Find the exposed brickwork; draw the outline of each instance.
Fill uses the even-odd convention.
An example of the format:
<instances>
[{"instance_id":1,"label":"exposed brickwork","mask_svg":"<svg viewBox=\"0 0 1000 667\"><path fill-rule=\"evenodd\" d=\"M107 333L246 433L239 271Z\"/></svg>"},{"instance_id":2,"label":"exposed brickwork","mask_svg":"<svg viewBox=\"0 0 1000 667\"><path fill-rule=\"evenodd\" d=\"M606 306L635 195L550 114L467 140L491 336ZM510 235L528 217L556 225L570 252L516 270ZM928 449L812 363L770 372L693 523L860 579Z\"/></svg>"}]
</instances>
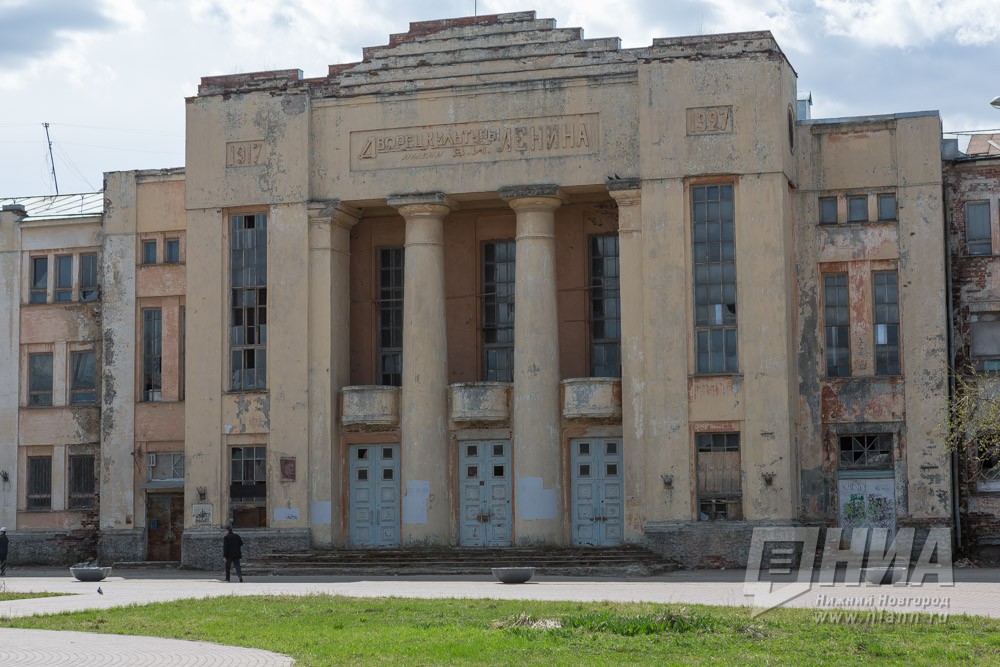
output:
<instances>
[{"instance_id":1,"label":"exposed brickwork","mask_svg":"<svg viewBox=\"0 0 1000 667\"><path fill-rule=\"evenodd\" d=\"M993 300L1000 302L1000 292L990 285L992 276L1000 275L1000 249L994 244L992 256L972 256L967 254L966 229L966 202L985 200L1000 193L1000 158L944 162L944 181L951 270L951 285L954 359L954 368L960 370L967 367L972 360L970 353L970 327L974 313L972 306L976 301ZM963 551L979 558L997 559L1000 555L1000 494L980 492L977 487L975 462L960 452L958 467L958 487ZM994 229L994 240L998 232Z\"/></svg>"}]
</instances>

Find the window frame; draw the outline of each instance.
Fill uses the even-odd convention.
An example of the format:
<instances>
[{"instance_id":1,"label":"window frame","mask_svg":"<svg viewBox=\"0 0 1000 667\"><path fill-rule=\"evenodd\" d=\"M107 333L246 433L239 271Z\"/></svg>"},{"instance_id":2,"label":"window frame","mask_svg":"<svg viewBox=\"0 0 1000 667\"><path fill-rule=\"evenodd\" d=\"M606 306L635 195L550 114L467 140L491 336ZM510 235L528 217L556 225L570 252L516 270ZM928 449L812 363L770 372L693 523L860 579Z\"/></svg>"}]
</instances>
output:
<instances>
[{"instance_id":1,"label":"window frame","mask_svg":"<svg viewBox=\"0 0 1000 667\"><path fill-rule=\"evenodd\" d=\"M847 223L865 223L870 222L870 217L868 208L869 202L869 196L866 194L862 195L846 195L847 213ZM856 217L852 205L860 200L864 203L864 217L862 218Z\"/></svg>"},{"instance_id":2,"label":"window frame","mask_svg":"<svg viewBox=\"0 0 1000 667\"><path fill-rule=\"evenodd\" d=\"M52 511L52 454L45 455L29 455L25 457L26 462L25 473L25 511ZM45 470L40 470L36 468L47 469L47 475L44 474Z\"/></svg>"},{"instance_id":3,"label":"window frame","mask_svg":"<svg viewBox=\"0 0 1000 667\"><path fill-rule=\"evenodd\" d=\"M877 216L877 222L894 222L898 221L898 201L895 192L882 192L875 195ZM892 212L890 217L883 216L883 200L891 199Z\"/></svg>"},{"instance_id":4,"label":"window frame","mask_svg":"<svg viewBox=\"0 0 1000 667\"><path fill-rule=\"evenodd\" d=\"M619 235L615 232L608 234L595 234L588 237L589 326L590 350L590 377L620 378L622 374L621 343L620 254Z\"/></svg>"},{"instance_id":5,"label":"window frame","mask_svg":"<svg viewBox=\"0 0 1000 667\"><path fill-rule=\"evenodd\" d=\"M692 243L692 271L694 339L694 369L696 375L727 375L739 373L738 304L735 228L736 187L734 182L694 183L690 189L690 207ZM718 226L718 238L713 240L713 224ZM717 215L711 220L712 204L716 205ZM699 214L699 205L703 205L704 215ZM726 224L732 232L727 234Z\"/></svg>"},{"instance_id":6,"label":"window frame","mask_svg":"<svg viewBox=\"0 0 1000 667\"><path fill-rule=\"evenodd\" d=\"M834 225L838 224L839 218L839 207L838 196L822 196L818 198L818 219L820 225ZM833 205L832 220L826 214L825 206Z\"/></svg>"},{"instance_id":7,"label":"window frame","mask_svg":"<svg viewBox=\"0 0 1000 667\"><path fill-rule=\"evenodd\" d=\"M229 214L229 275L228 279L229 297L229 389L233 392L252 392L267 391L267 257L269 249L268 216L267 212L243 212ZM246 226L251 219L253 226Z\"/></svg>"},{"instance_id":8,"label":"window frame","mask_svg":"<svg viewBox=\"0 0 1000 667\"><path fill-rule=\"evenodd\" d=\"M837 433L837 451L838 469L843 470L891 470L894 462L895 434L890 432L875 432L871 433ZM849 445L845 450L845 443ZM873 453L873 446L876 448Z\"/></svg>"},{"instance_id":9,"label":"window frame","mask_svg":"<svg viewBox=\"0 0 1000 667\"><path fill-rule=\"evenodd\" d=\"M965 201L963 208L965 217L964 224L965 244L966 254L970 256L993 256L992 227L992 202L988 199L984 200ZM985 208L985 235L973 237L970 233L970 224L972 217L969 212L974 208L978 209ZM977 225L983 222L977 219Z\"/></svg>"},{"instance_id":10,"label":"window frame","mask_svg":"<svg viewBox=\"0 0 1000 667\"><path fill-rule=\"evenodd\" d=\"M387 386L402 386L403 318L405 250L403 246L385 246L376 249L376 311L377 327L376 350L377 377L380 385ZM390 284L386 285L384 280L387 276Z\"/></svg>"},{"instance_id":11,"label":"window frame","mask_svg":"<svg viewBox=\"0 0 1000 667\"><path fill-rule=\"evenodd\" d=\"M142 345L141 349L140 384L141 402L161 402L163 390L163 375L162 371L163 349L162 308L158 307L141 308Z\"/></svg>"},{"instance_id":12,"label":"window frame","mask_svg":"<svg viewBox=\"0 0 1000 667\"><path fill-rule=\"evenodd\" d=\"M28 384L27 407L53 407L54 369L54 356L52 351L46 352L29 352L27 361L28 365L27 369L28 373ZM47 388L36 387L36 379L34 362L35 358L40 360L48 357L48 384ZM40 380L45 378L37 378Z\"/></svg>"},{"instance_id":13,"label":"window frame","mask_svg":"<svg viewBox=\"0 0 1000 667\"><path fill-rule=\"evenodd\" d=\"M79 300L83 302L96 301L99 297L99 275L98 252L85 252L79 254L79 266L78 270L79 288ZM93 264L93 276L88 275L89 271L87 266L92 260Z\"/></svg>"},{"instance_id":14,"label":"window frame","mask_svg":"<svg viewBox=\"0 0 1000 667\"><path fill-rule=\"evenodd\" d=\"M88 453L72 453L67 456L67 509L73 511L93 509L97 508L97 495L98 483L96 454ZM86 464L89 460L89 476L85 465L82 472L76 472L74 464ZM82 488L75 486L82 483Z\"/></svg>"},{"instance_id":15,"label":"window frame","mask_svg":"<svg viewBox=\"0 0 1000 667\"><path fill-rule=\"evenodd\" d=\"M483 381L512 382L514 373L515 322L516 314L515 292L516 288L516 239L498 239L482 242L480 250L482 269L480 275L481 296L480 300L481 314L480 324L481 348L481 371ZM494 278L490 279L491 270Z\"/></svg>"},{"instance_id":16,"label":"window frame","mask_svg":"<svg viewBox=\"0 0 1000 667\"><path fill-rule=\"evenodd\" d=\"M70 405L79 405L96 404L98 400L98 382L97 355L95 350L71 350L69 354L70 367L69 365ZM78 360L86 355L92 357L93 377L93 387L81 386L77 384L80 379L77 375Z\"/></svg>"},{"instance_id":17,"label":"window frame","mask_svg":"<svg viewBox=\"0 0 1000 667\"><path fill-rule=\"evenodd\" d=\"M168 264L176 264L181 262L180 241L179 237L167 237L164 241L164 258L163 263Z\"/></svg>"},{"instance_id":18,"label":"window frame","mask_svg":"<svg viewBox=\"0 0 1000 667\"><path fill-rule=\"evenodd\" d=\"M871 271L873 316L872 323L873 350L876 376L898 376L902 374L901 344L901 326L898 272L894 269L888 270L875 270ZM879 285L879 278L892 276L892 285ZM895 299L891 301L880 299L880 295L888 295L890 287ZM885 343L879 343L880 332L879 327L885 327Z\"/></svg>"},{"instance_id":19,"label":"window frame","mask_svg":"<svg viewBox=\"0 0 1000 667\"><path fill-rule=\"evenodd\" d=\"M830 378L841 377L852 377L851 324L850 319L850 281L848 272L831 272L822 274L823 284L823 311L825 375ZM831 288L837 291L837 299L831 299ZM835 343L840 343L839 336L844 338L843 344L831 345L831 337ZM831 366L831 351L835 351L836 355ZM842 303L839 295L842 289L844 298ZM830 284L834 281L844 284ZM831 319L836 322L831 325Z\"/></svg>"},{"instance_id":20,"label":"window frame","mask_svg":"<svg viewBox=\"0 0 1000 667\"><path fill-rule=\"evenodd\" d=\"M29 265L31 274L29 284L29 304L41 304L48 303L49 261L48 255L37 255L30 257ZM39 266L42 266L42 272L41 283L39 283Z\"/></svg>"},{"instance_id":21,"label":"window frame","mask_svg":"<svg viewBox=\"0 0 1000 667\"><path fill-rule=\"evenodd\" d=\"M140 242L142 265L155 265L157 262L157 258L158 246L157 239L143 238Z\"/></svg>"}]
</instances>

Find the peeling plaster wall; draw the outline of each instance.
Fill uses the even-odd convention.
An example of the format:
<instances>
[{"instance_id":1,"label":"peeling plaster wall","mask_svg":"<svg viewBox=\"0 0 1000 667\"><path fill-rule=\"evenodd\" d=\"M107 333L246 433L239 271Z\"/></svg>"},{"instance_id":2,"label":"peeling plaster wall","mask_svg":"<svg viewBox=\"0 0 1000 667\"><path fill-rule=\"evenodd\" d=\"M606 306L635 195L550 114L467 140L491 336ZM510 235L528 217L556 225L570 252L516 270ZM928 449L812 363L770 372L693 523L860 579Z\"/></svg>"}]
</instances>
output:
<instances>
[{"instance_id":1,"label":"peeling plaster wall","mask_svg":"<svg viewBox=\"0 0 1000 667\"><path fill-rule=\"evenodd\" d=\"M945 191L948 219L948 236L952 275L953 367L960 372L973 361L971 347L971 326L985 314L1000 312L1000 263L996 254L1000 245L1000 160L994 157L959 160L945 163ZM996 560L1000 552L997 547L1000 542L1000 496L976 476L977 466L969 455L960 449L958 471L963 545L979 557ZM966 231L966 204L972 201L990 203L993 254L985 255L970 255L967 250Z\"/></svg>"},{"instance_id":2,"label":"peeling plaster wall","mask_svg":"<svg viewBox=\"0 0 1000 667\"><path fill-rule=\"evenodd\" d=\"M0 392L0 470L6 471L8 477L7 481L0 480L0 523L13 531L17 529L16 514L18 492L18 438L19 392L10 390L9 378L19 378L20 341L21 259L20 214L13 210L0 211L0 378L5 378L8 383L8 390Z\"/></svg>"},{"instance_id":3,"label":"peeling plaster wall","mask_svg":"<svg viewBox=\"0 0 1000 667\"><path fill-rule=\"evenodd\" d=\"M117 172L106 175L105 186L106 199L101 266L103 340L101 393L102 419L101 427L100 526L102 530L126 530L135 528L136 500L135 486L136 462L133 456L135 444L134 438L136 333L137 185L135 172Z\"/></svg>"},{"instance_id":4,"label":"peeling plaster wall","mask_svg":"<svg viewBox=\"0 0 1000 667\"><path fill-rule=\"evenodd\" d=\"M945 278L939 142L940 123L936 113L919 113L865 118L809 121L797 125L801 179L796 200L797 213L799 441L803 520L838 523L837 485L840 435L886 432L896 434L893 471L896 478L897 523L950 522L950 464L942 430L947 410L947 344L945 312ZM899 290L901 376L875 376L872 272L897 270ZM847 273L849 289L851 378L826 378L822 275L828 273ZM867 195L871 220L877 193L896 193L898 222L845 223L844 195ZM840 224L819 226L819 197L841 196Z\"/></svg>"}]
</instances>

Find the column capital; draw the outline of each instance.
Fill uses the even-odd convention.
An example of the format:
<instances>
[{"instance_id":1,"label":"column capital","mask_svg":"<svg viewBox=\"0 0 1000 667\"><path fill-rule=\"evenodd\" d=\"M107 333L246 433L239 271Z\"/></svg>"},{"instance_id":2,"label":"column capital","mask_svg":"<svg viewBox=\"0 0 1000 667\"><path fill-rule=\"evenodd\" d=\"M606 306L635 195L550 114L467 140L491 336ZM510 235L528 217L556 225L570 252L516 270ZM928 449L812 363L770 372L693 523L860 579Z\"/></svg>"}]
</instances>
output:
<instances>
[{"instance_id":1,"label":"column capital","mask_svg":"<svg viewBox=\"0 0 1000 667\"><path fill-rule=\"evenodd\" d=\"M618 178L614 179L608 179L606 184L610 195L617 203L621 207L638 205L641 200L641 182L639 178Z\"/></svg>"},{"instance_id":2,"label":"column capital","mask_svg":"<svg viewBox=\"0 0 1000 667\"><path fill-rule=\"evenodd\" d=\"M390 195L386 200L388 205L397 209L404 218L419 217L443 217L457 208L457 204L442 192L432 192L428 193L411 193Z\"/></svg>"},{"instance_id":3,"label":"column capital","mask_svg":"<svg viewBox=\"0 0 1000 667\"><path fill-rule=\"evenodd\" d=\"M324 223L331 222L349 230L357 223L361 215L361 210L352 206L343 203L337 199L331 200L312 200L307 205L308 218L310 223Z\"/></svg>"},{"instance_id":4,"label":"column capital","mask_svg":"<svg viewBox=\"0 0 1000 667\"><path fill-rule=\"evenodd\" d=\"M507 202L510 207L516 211L522 210L526 211L535 210L554 210L567 201L567 197L556 184L537 184L533 185L505 186L498 190L499 197Z\"/></svg>"}]
</instances>

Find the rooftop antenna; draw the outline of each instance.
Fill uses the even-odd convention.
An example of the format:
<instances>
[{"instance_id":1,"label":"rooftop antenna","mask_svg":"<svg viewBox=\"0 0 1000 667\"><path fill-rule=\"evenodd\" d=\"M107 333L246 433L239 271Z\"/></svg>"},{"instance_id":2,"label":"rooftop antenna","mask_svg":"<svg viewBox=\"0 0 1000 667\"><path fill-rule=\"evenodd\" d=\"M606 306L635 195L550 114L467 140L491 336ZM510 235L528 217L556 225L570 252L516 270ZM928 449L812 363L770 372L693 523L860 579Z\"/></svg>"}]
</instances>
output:
<instances>
[{"instance_id":1,"label":"rooftop antenna","mask_svg":"<svg viewBox=\"0 0 1000 667\"><path fill-rule=\"evenodd\" d=\"M44 122L43 126L45 130L49 153L52 174L55 187L56 195L59 194L58 184L55 167L54 158L52 152L52 143L49 134L49 122Z\"/></svg>"}]
</instances>

